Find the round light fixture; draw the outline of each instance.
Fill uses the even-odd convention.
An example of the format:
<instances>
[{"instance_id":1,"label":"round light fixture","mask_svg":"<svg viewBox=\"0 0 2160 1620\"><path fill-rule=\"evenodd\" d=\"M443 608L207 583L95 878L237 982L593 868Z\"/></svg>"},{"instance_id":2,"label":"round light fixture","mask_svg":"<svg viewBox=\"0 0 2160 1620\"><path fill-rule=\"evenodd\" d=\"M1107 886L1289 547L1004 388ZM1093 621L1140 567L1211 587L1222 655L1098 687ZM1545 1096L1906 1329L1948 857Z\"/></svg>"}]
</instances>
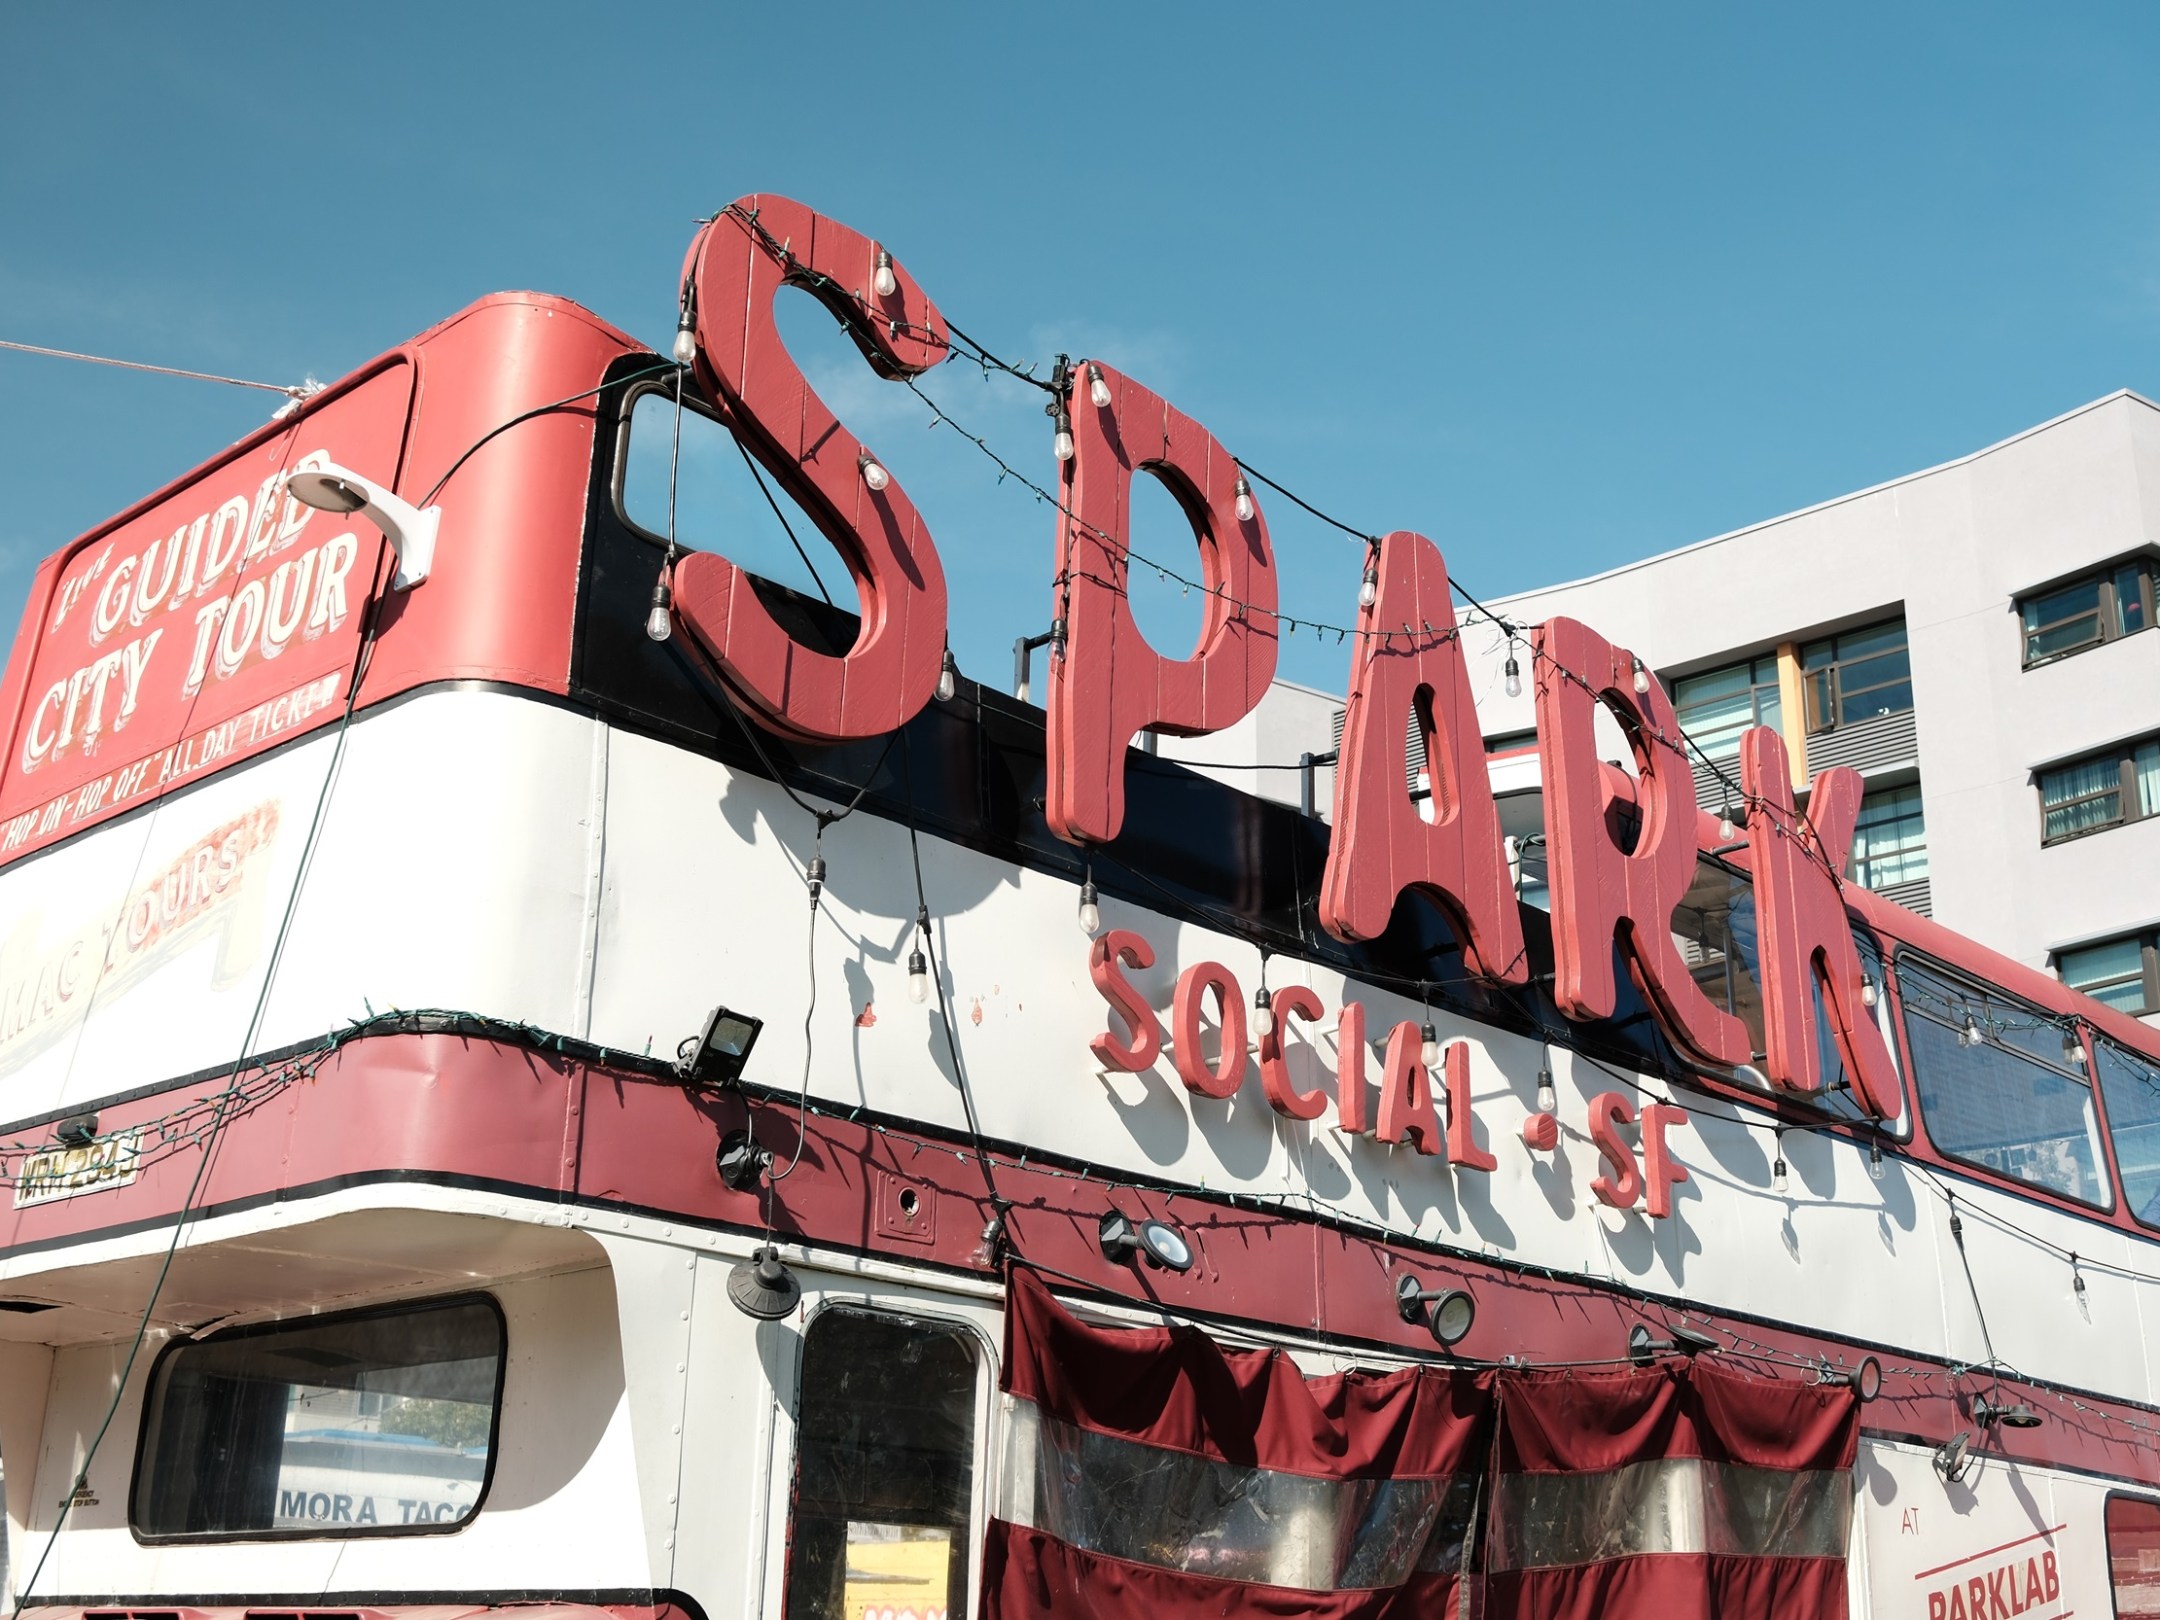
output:
<instances>
[{"instance_id":1,"label":"round light fixture","mask_svg":"<svg viewBox=\"0 0 2160 1620\"><path fill-rule=\"evenodd\" d=\"M288 493L301 504L317 510L340 514L350 514L361 510L370 502L367 490L333 473L313 470L303 470L292 473L287 482Z\"/></svg>"},{"instance_id":2,"label":"round light fixture","mask_svg":"<svg viewBox=\"0 0 2160 1620\"><path fill-rule=\"evenodd\" d=\"M766 1244L755 1251L750 1261L737 1264L728 1275L727 1290L731 1302L747 1315L760 1320L777 1320L791 1313L801 1299L801 1287L797 1278L781 1259L776 1245Z\"/></svg>"},{"instance_id":3,"label":"round light fixture","mask_svg":"<svg viewBox=\"0 0 2160 1620\"><path fill-rule=\"evenodd\" d=\"M1136 1220L1114 1209L1102 1218L1099 1231L1099 1243L1105 1257L1116 1263L1128 1263L1137 1255L1153 1267L1183 1273L1193 1265L1193 1253L1188 1241L1179 1230L1165 1222L1151 1218Z\"/></svg>"}]
</instances>

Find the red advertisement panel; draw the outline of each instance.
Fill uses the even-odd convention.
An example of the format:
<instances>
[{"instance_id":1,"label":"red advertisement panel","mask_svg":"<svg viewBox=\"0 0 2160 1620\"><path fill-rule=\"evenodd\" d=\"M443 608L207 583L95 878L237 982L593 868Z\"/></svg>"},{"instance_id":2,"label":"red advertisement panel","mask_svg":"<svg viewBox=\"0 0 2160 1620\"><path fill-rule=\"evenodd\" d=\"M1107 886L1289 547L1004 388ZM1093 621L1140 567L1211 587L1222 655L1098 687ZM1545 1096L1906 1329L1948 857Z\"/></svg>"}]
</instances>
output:
<instances>
[{"instance_id":1,"label":"red advertisement panel","mask_svg":"<svg viewBox=\"0 0 2160 1620\"><path fill-rule=\"evenodd\" d=\"M307 729L345 701L385 542L365 520L306 508L288 496L285 482L293 470L333 462L395 488L412 391L409 364L397 362L297 420L291 430L247 445L142 511L80 543L33 596L15 661L29 660L0 773L0 861L18 857Z\"/></svg>"}]
</instances>

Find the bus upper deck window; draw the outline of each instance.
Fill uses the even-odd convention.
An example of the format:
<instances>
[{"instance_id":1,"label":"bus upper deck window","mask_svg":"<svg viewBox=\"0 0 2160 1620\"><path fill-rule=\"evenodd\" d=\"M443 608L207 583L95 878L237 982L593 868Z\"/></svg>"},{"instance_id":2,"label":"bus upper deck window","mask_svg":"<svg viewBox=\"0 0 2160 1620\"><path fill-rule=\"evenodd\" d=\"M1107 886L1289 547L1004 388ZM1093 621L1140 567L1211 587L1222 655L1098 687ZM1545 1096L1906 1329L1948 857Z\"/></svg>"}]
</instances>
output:
<instances>
[{"instance_id":1,"label":"bus upper deck window","mask_svg":"<svg viewBox=\"0 0 2160 1620\"><path fill-rule=\"evenodd\" d=\"M921 1620L965 1620L978 1361L973 1339L954 1326L839 1307L816 1316L808 1331L803 1359L787 1613L789 1620L837 1620L861 1614L914 1613Z\"/></svg>"},{"instance_id":2,"label":"bus upper deck window","mask_svg":"<svg viewBox=\"0 0 2160 1620\"><path fill-rule=\"evenodd\" d=\"M2083 1053L2062 1021L1990 987L1932 970L1900 956L1897 971L1918 1099L1929 1135L1940 1150L2008 1177L2099 1207L2109 1204L2110 1192L2099 1123Z\"/></svg>"},{"instance_id":3,"label":"bus upper deck window","mask_svg":"<svg viewBox=\"0 0 2160 1620\"><path fill-rule=\"evenodd\" d=\"M468 1521L485 1493L494 1451L505 1335L502 1315L491 1299L465 1298L244 1328L172 1347L153 1372L131 1506L133 1528L146 1539L356 1535L446 1530Z\"/></svg>"}]
</instances>

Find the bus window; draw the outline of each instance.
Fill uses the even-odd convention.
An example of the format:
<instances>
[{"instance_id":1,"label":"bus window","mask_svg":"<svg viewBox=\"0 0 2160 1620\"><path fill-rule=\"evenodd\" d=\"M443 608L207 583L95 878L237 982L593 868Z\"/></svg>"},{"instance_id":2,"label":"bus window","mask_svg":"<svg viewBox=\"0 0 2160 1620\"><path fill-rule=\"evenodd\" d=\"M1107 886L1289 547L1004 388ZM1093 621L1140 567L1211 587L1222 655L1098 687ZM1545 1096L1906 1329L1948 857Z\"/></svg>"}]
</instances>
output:
<instances>
[{"instance_id":1,"label":"bus window","mask_svg":"<svg viewBox=\"0 0 2160 1620\"><path fill-rule=\"evenodd\" d=\"M173 1346L154 1368L131 1507L132 1526L144 1539L357 1535L445 1530L469 1520L485 1493L496 1436L505 1334L502 1316L491 1299L467 1298L249 1328Z\"/></svg>"},{"instance_id":2,"label":"bus window","mask_svg":"<svg viewBox=\"0 0 2160 1620\"><path fill-rule=\"evenodd\" d=\"M2006 1176L2092 1205L2105 1206L2109 1196L2097 1118L2081 1050L2070 1056L2066 1026L2050 1015L1995 990L1932 970L1901 955L1897 972L1917 1094L1929 1134L1940 1150Z\"/></svg>"},{"instance_id":3,"label":"bus window","mask_svg":"<svg viewBox=\"0 0 2160 1620\"><path fill-rule=\"evenodd\" d=\"M2143 1223L2160 1227L2160 1065L2103 1039L2094 1040L2102 1093L2128 1208Z\"/></svg>"},{"instance_id":4,"label":"bus window","mask_svg":"<svg viewBox=\"0 0 2160 1620\"><path fill-rule=\"evenodd\" d=\"M787 1613L789 1620L858 1620L866 1613L903 1620L965 1620L978 1374L975 1342L956 1326L842 1307L824 1311L809 1325L803 1359Z\"/></svg>"},{"instance_id":5,"label":"bus window","mask_svg":"<svg viewBox=\"0 0 2160 1620\"><path fill-rule=\"evenodd\" d=\"M2106 1504L2105 1522L2115 1613L2119 1620L2160 1613L2160 1503L2126 1496L2111 1496Z\"/></svg>"}]
</instances>

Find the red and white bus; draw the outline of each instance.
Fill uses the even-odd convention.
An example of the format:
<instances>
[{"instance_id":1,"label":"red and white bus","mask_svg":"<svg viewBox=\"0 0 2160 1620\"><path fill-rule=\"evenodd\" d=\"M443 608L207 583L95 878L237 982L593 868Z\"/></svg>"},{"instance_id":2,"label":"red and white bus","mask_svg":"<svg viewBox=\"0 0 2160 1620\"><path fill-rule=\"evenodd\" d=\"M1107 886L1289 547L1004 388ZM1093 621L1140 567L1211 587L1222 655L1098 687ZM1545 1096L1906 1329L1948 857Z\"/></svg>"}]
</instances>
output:
<instances>
[{"instance_id":1,"label":"red and white bus","mask_svg":"<svg viewBox=\"0 0 2160 1620\"><path fill-rule=\"evenodd\" d=\"M702 228L687 263L679 365L559 297L499 294L396 348L57 553L40 569L0 689L0 1424L9 1604L37 1617L440 1616L482 1612L914 1620L1055 1613L2082 1616L2160 1612L2160 1039L2152 1029L1841 881L1834 783L1800 811L1755 743L1745 826L1698 815L1661 691L1583 626L1515 626L1537 683L1551 897L1521 904L1499 838L1438 554L1412 534L1375 542L1368 602L1344 590L1352 724L1331 817L1255 797L1127 743L1231 725L1266 691L1279 617L1260 502L1210 435L1103 361L1059 369L1044 463L1050 702L1038 709L950 670L933 521L799 379L769 320L776 288L810 290L896 385L927 373L956 343L927 295L876 241L782 199L754 198ZM666 465L682 430L735 439L849 566L860 616L734 570L721 534L671 538L632 470ZM1124 496L1138 471L1170 482L1192 520L1209 622L1190 660L1148 652L1122 606ZM1413 799L1401 771L1405 706L1423 729L1438 790ZM1584 730L1617 718L1635 759L1606 768Z\"/></svg>"}]
</instances>

